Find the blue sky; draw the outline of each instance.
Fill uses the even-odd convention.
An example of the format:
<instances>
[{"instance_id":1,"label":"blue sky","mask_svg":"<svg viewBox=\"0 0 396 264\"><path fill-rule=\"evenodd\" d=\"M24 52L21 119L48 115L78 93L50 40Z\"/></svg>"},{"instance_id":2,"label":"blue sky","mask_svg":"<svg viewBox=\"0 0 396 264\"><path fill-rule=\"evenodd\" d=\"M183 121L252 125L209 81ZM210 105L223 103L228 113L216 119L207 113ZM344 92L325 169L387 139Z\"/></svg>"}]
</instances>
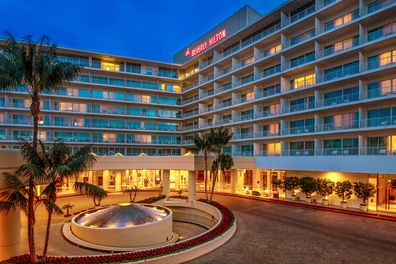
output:
<instances>
[{"instance_id":1,"label":"blue sky","mask_svg":"<svg viewBox=\"0 0 396 264\"><path fill-rule=\"evenodd\" d=\"M0 32L10 31L18 38L28 34L36 37L42 34L50 36L52 40L60 46L120 55L171 62L173 54L223 20L244 5L248 4L261 13L266 13L285 1L283 0L1 0L0 15Z\"/></svg>"}]
</instances>

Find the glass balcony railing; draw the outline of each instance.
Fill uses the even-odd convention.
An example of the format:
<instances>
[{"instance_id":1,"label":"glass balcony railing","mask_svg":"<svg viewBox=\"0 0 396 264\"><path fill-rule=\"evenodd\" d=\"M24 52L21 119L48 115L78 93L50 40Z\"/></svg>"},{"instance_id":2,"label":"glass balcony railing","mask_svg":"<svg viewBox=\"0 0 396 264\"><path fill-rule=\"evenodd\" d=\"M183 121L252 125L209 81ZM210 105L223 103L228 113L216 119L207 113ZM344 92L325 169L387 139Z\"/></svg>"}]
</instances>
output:
<instances>
[{"instance_id":1,"label":"glass balcony railing","mask_svg":"<svg viewBox=\"0 0 396 264\"><path fill-rule=\"evenodd\" d=\"M395 3L393 0L378 0L373 2L368 5L368 13L372 13L380 9Z\"/></svg>"},{"instance_id":2,"label":"glass balcony railing","mask_svg":"<svg viewBox=\"0 0 396 264\"><path fill-rule=\"evenodd\" d=\"M315 5L312 5L307 8L295 14L290 17L290 22L293 23L315 12L316 10L316 9Z\"/></svg>"},{"instance_id":3,"label":"glass balcony railing","mask_svg":"<svg viewBox=\"0 0 396 264\"><path fill-rule=\"evenodd\" d=\"M352 94L347 94L342 96L325 98L323 101L323 106L328 106L335 105L352 102L359 101L360 94L359 93L356 93Z\"/></svg>"}]
</instances>

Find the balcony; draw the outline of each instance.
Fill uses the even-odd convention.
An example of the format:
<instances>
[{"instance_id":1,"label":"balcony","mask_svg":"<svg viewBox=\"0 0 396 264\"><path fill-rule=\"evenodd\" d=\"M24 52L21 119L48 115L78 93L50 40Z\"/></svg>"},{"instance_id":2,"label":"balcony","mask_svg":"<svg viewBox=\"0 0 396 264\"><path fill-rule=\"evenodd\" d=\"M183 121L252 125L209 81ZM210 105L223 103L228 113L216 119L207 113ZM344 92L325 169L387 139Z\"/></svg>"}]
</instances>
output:
<instances>
[{"instance_id":1,"label":"balcony","mask_svg":"<svg viewBox=\"0 0 396 264\"><path fill-rule=\"evenodd\" d=\"M290 17L290 23L293 23L300 20L305 17L315 12L316 10L316 9L315 5L312 5L308 7L295 14Z\"/></svg>"},{"instance_id":2,"label":"balcony","mask_svg":"<svg viewBox=\"0 0 396 264\"><path fill-rule=\"evenodd\" d=\"M374 12L378 10L387 6L396 3L392 0L378 0L373 2L368 5L368 10L367 10L369 14Z\"/></svg>"}]
</instances>

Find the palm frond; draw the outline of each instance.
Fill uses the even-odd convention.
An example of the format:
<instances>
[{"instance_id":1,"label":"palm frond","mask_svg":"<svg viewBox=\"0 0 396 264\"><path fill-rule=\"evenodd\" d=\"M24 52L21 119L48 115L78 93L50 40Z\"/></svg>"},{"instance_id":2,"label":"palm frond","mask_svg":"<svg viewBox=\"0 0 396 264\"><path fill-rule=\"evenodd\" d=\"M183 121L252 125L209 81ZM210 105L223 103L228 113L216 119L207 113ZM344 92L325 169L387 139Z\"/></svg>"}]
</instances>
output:
<instances>
[{"instance_id":1,"label":"palm frond","mask_svg":"<svg viewBox=\"0 0 396 264\"><path fill-rule=\"evenodd\" d=\"M89 183L83 182L75 182L74 185L74 189L79 192L91 198L103 198L107 196L107 192L103 189L95 185Z\"/></svg>"}]
</instances>

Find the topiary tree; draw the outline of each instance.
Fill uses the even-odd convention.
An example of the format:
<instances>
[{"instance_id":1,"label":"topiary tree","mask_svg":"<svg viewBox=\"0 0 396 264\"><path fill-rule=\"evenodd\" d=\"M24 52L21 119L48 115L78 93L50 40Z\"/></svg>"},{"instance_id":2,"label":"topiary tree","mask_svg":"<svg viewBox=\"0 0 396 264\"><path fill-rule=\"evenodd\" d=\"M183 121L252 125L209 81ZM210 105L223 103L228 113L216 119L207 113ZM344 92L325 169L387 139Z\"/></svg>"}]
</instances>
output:
<instances>
[{"instance_id":1,"label":"topiary tree","mask_svg":"<svg viewBox=\"0 0 396 264\"><path fill-rule=\"evenodd\" d=\"M353 193L352 189L353 187L352 183L349 181L344 181L342 182L337 182L335 188L335 192L339 198L340 197L343 200L340 202L345 204L348 199L350 199Z\"/></svg>"},{"instance_id":2,"label":"topiary tree","mask_svg":"<svg viewBox=\"0 0 396 264\"><path fill-rule=\"evenodd\" d=\"M317 179L316 182L316 192L323 197L324 197L323 199L324 201L328 201L328 196L334 193L335 183L329 180L325 179Z\"/></svg>"},{"instance_id":3,"label":"topiary tree","mask_svg":"<svg viewBox=\"0 0 396 264\"><path fill-rule=\"evenodd\" d=\"M305 193L307 200L311 198L312 193L316 191L316 181L311 177L302 177L299 182L300 182L299 186L301 191L304 193Z\"/></svg>"},{"instance_id":4,"label":"topiary tree","mask_svg":"<svg viewBox=\"0 0 396 264\"><path fill-rule=\"evenodd\" d=\"M363 203L360 205L365 206L367 206L367 202L369 198L374 197L376 192L376 189L374 185L370 183L356 182L355 182L353 186L353 189L356 196L361 199Z\"/></svg>"},{"instance_id":5,"label":"topiary tree","mask_svg":"<svg viewBox=\"0 0 396 264\"><path fill-rule=\"evenodd\" d=\"M284 189L292 192L292 196L295 196L295 192L299 187L299 179L296 177L286 177L284 181Z\"/></svg>"}]
</instances>

